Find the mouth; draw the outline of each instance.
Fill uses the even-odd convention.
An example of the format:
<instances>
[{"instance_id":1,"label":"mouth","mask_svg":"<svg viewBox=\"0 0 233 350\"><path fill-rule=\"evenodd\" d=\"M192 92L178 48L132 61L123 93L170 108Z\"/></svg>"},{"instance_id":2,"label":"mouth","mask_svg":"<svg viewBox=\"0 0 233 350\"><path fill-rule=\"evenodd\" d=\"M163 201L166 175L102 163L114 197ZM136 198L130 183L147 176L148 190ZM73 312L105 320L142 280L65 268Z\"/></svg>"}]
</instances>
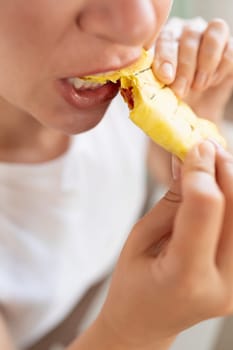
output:
<instances>
[{"instance_id":1,"label":"mouth","mask_svg":"<svg viewBox=\"0 0 233 350\"><path fill-rule=\"evenodd\" d=\"M69 104L78 109L87 109L94 108L100 105L108 103L118 94L120 85L118 81L115 83L108 81L104 83L100 83L87 81L83 79L77 78L67 78L63 79L59 79L57 87L62 96ZM110 73L108 72L106 75Z\"/></svg>"},{"instance_id":2,"label":"mouth","mask_svg":"<svg viewBox=\"0 0 233 350\"><path fill-rule=\"evenodd\" d=\"M126 69L132 65L137 62L140 56L137 55L137 58L135 58L123 66L112 69L106 70L102 72L96 72L91 74L93 79L89 79L87 74L84 78L78 77L72 77L61 79L58 82L57 86L60 93L67 102L74 107L78 109L91 109L98 108L98 106L110 103L113 98L118 94L120 88L120 84L119 73L122 69Z\"/></svg>"}]
</instances>

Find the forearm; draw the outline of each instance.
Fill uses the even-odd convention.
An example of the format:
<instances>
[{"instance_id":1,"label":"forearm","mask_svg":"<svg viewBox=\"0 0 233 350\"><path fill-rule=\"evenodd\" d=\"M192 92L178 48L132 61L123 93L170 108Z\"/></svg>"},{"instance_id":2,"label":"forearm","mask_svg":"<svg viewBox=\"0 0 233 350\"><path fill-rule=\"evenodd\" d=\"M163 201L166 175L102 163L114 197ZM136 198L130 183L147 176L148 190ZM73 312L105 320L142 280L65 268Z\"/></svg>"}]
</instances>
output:
<instances>
[{"instance_id":1,"label":"forearm","mask_svg":"<svg viewBox=\"0 0 233 350\"><path fill-rule=\"evenodd\" d=\"M4 321L2 316L0 314L0 349L9 350L16 350L16 349L11 338L6 325Z\"/></svg>"},{"instance_id":2,"label":"forearm","mask_svg":"<svg viewBox=\"0 0 233 350\"><path fill-rule=\"evenodd\" d=\"M115 350L168 350L170 347L174 339L173 340L165 341L154 344L147 347L143 346L136 347L132 345L124 343L124 340L116 336L113 332L108 329L100 322L95 322L88 330L75 341L73 343L67 350L110 350L108 349ZM0 315L0 349L9 350L16 350L5 323L2 317Z\"/></svg>"},{"instance_id":3,"label":"forearm","mask_svg":"<svg viewBox=\"0 0 233 350\"><path fill-rule=\"evenodd\" d=\"M125 340L119 335L115 334L112 330L107 327L101 322L96 322L66 350L110 350L108 349L115 350L168 350L172 344L174 340L174 338L166 340L160 341L155 340L153 344L145 344L137 345Z\"/></svg>"}]
</instances>

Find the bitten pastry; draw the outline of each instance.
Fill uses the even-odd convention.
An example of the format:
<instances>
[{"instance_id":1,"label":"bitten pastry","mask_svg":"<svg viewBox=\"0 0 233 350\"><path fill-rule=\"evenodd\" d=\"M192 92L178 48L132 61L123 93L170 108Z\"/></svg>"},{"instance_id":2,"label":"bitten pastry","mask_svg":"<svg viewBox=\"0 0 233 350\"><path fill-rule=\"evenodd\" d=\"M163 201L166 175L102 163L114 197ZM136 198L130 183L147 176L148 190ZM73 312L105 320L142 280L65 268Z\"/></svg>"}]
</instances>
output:
<instances>
[{"instance_id":1,"label":"bitten pastry","mask_svg":"<svg viewBox=\"0 0 233 350\"><path fill-rule=\"evenodd\" d=\"M116 82L120 80L120 91L130 110L130 119L139 127L156 143L183 160L188 150L195 144L204 139L211 139L225 147L226 143L224 139L220 134L215 124L205 119L197 117L190 107L185 103L178 99L171 89L167 87L157 80L151 69L152 59L151 55L144 50L141 57L138 62L126 68L107 75L86 77L84 79L104 84L108 81Z\"/></svg>"}]
</instances>

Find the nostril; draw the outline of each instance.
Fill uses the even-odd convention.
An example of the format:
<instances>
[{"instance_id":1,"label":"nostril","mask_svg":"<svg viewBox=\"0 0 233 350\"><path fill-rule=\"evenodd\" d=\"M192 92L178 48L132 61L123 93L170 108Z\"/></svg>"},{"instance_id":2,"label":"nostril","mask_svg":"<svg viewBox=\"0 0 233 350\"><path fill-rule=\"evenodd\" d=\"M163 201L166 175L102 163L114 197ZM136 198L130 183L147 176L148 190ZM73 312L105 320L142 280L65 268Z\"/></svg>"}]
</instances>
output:
<instances>
[{"instance_id":1,"label":"nostril","mask_svg":"<svg viewBox=\"0 0 233 350\"><path fill-rule=\"evenodd\" d=\"M153 5L150 0L116 0L112 1L106 0L102 0L102 5L94 5L87 7L83 13L79 16L78 24L82 30L90 34L115 42L127 45L144 45L154 34L156 27L156 17Z\"/></svg>"}]
</instances>

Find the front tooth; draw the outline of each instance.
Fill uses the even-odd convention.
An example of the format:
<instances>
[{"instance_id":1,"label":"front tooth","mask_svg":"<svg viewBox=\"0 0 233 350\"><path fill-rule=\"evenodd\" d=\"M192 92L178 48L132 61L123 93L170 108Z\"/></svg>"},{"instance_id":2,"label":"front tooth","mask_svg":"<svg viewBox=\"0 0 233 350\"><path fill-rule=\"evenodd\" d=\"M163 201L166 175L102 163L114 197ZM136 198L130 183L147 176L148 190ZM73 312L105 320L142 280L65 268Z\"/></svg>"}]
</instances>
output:
<instances>
[{"instance_id":1,"label":"front tooth","mask_svg":"<svg viewBox=\"0 0 233 350\"><path fill-rule=\"evenodd\" d=\"M85 81L82 80L77 78L74 78L73 80L73 84L75 88L79 89L84 86L85 82Z\"/></svg>"},{"instance_id":2,"label":"front tooth","mask_svg":"<svg viewBox=\"0 0 233 350\"><path fill-rule=\"evenodd\" d=\"M72 78L68 80L70 81L69 82L74 85L75 88L78 89L84 88L88 89L93 88L93 89L101 86L105 84L103 84L97 83L83 80L78 78Z\"/></svg>"},{"instance_id":3,"label":"front tooth","mask_svg":"<svg viewBox=\"0 0 233 350\"><path fill-rule=\"evenodd\" d=\"M93 83L92 82L91 87L95 88L105 85L105 84L98 83L96 82L97 83Z\"/></svg>"}]
</instances>

